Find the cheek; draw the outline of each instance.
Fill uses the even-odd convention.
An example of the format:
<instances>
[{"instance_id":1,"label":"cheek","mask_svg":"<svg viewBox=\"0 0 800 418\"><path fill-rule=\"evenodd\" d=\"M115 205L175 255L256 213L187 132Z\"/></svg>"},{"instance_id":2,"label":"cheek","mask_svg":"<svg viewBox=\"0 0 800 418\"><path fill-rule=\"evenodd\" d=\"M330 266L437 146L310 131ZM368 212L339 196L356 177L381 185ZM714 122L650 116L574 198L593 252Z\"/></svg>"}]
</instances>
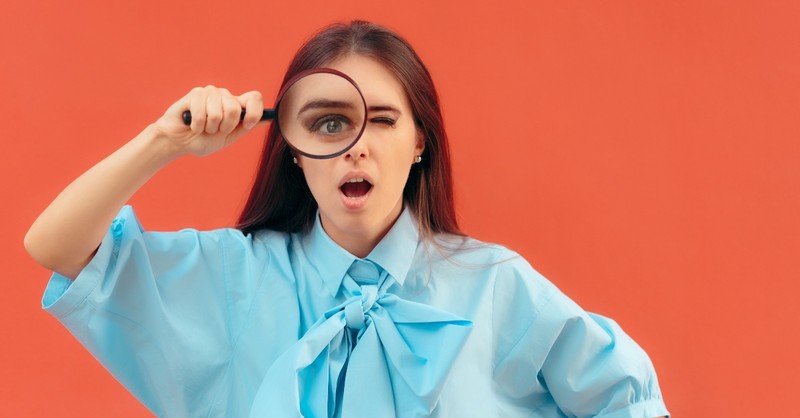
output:
<instances>
[{"instance_id":1,"label":"cheek","mask_svg":"<svg viewBox=\"0 0 800 418\"><path fill-rule=\"evenodd\" d=\"M331 171L322 166L319 161L314 161L304 160L301 165L306 182L314 197L318 200L318 196L324 191L327 186Z\"/></svg>"},{"instance_id":2,"label":"cheek","mask_svg":"<svg viewBox=\"0 0 800 418\"><path fill-rule=\"evenodd\" d=\"M385 162L384 174L391 177L391 181L396 185L394 186L402 189L405 185L411 169L413 161L416 155L414 149L405 145L404 147L393 150L393 157L391 161Z\"/></svg>"},{"instance_id":3,"label":"cheek","mask_svg":"<svg viewBox=\"0 0 800 418\"><path fill-rule=\"evenodd\" d=\"M390 145L390 152L393 158L393 165L407 165L411 163L418 152L419 144L419 135L417 129L411 123L403 127L401 132L390 132L391 135L384 141Z\"/></svg>"}]
</instances>

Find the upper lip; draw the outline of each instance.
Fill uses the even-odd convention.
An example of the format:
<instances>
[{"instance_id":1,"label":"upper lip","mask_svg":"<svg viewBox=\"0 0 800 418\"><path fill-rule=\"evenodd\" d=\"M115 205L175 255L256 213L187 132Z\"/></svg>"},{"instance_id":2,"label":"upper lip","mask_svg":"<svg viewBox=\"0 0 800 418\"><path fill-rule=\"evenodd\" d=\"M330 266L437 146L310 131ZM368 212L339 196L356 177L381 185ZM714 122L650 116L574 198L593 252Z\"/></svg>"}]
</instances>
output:
<instances>
[{"instance_id":1,"label":"upper lip","mask_svg":"<svg viewBox=\"0 0 800 418\"><path fill-rule=\"evenodd\" d=\"M365 172L361 171L351 171L346 174L339 182L340 189L344 184L353 179L362 178L366 181L371 185L374 185L375 183L371 176Z\"/></svg>"}]
</instances>

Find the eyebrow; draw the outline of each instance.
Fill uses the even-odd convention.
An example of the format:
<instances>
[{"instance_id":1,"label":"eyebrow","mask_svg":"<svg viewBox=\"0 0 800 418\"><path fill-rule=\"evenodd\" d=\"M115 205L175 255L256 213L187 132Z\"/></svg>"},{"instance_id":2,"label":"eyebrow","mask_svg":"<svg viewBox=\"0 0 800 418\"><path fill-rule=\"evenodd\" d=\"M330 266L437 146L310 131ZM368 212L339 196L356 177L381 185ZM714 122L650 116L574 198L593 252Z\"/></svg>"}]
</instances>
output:
<instances>
[{"instance_id":1,"label":"eyebrow","mask_svg":"<svg viewBox=\"0 0 800 418\"><path fill-rule=\"evenodd\" d=\"M333 100L323 99L318 99L307 102L303 105L298 112L299 115L308 110L314 109L327 108L351 109L354 107L352 103L344 101Z\"/></svg>"},{"instance_id":2,"label":"eyebrow","mask_svg":"<svg viewBox=\"0 0 800 418\"><path fill-rule=\"evenodd\" d=\"M401 115L402 113L400 110L393 106L389 105L378 105L376 106L369 106L368 109L369 112L377 112L386 111Z\"/></svg>"}]
</instances>

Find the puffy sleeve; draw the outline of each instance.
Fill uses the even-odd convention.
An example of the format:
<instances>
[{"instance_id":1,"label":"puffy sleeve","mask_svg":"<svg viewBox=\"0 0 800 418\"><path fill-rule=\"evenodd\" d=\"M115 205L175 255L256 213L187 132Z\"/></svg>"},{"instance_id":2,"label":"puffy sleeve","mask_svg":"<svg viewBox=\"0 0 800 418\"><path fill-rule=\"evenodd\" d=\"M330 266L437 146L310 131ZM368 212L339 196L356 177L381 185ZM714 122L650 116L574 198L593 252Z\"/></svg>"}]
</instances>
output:
<instances>
[{"instance_id":1,"label":"puffy sleeve","mask_svg":"<svg viewBox=\"0 0 800 418\"><path fill-rule=\"evenodd\" d=\"M248 237L235 230L221 230L206 232L191 230L167 233L144 232L131 208L126 206L113 222L95 256L74 281L56 274L51 277L42 300L43 308L54 316L130 391L157 416L206 416L208 407L219 390L232 354L232 345L241 322L240 314L248 304L249 287L257 286L252 279L259 277L259 263L245 263Z\"/></svg>"},{"instance_id":2,"label":"puffy sleeve","mask_svg":"<svg viewBox=\"0 0 800 418\"><path fill-rule=\"evenodd\" d=\"M497 320L495 379L510 397L535 408L547 410L551 404L568 417L643 418L669 416L662 398L654 368L648 356L613 320L583 310L519 257L510 262L511 267L495 288L495 304L500 303L499 316L504 325Z\"/></svg>"}]
</instances>

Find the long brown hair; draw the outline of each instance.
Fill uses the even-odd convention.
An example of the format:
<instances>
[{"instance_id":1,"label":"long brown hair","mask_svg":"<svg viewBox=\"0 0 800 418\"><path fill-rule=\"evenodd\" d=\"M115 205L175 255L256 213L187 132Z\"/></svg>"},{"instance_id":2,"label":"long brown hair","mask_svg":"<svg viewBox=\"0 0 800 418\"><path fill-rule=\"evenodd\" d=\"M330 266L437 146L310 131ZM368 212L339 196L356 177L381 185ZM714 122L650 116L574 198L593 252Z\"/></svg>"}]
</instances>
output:
<instances>
[{"instance_id":1,"label":"long brown hair","mask_svg":"<svg viewBox=\"0 0 800 418\"><path fill-rule=\"evenodd\" d=\"M436 233L463 235L458 226L455 213L449 150L437 93L429 72L408 42L387 28L366 21L354 21L349 24L335 24L323 29L301 47L292 61L283 80L283 85L301 71L322 67L340 57L352 54L367 56L380 62L396 76L403 86L411 105L416 126L425 139L425 146L421 162L413 165L403 192L404 203L410 208L418 223L423 236L429 237ZM317 205L301 171L293 165L291 152L273 125L268 131L256 179L240 218L237 227L245 233L266 229L289 232L308 231L314 223Z\"/></svg>"}]
</instances>

